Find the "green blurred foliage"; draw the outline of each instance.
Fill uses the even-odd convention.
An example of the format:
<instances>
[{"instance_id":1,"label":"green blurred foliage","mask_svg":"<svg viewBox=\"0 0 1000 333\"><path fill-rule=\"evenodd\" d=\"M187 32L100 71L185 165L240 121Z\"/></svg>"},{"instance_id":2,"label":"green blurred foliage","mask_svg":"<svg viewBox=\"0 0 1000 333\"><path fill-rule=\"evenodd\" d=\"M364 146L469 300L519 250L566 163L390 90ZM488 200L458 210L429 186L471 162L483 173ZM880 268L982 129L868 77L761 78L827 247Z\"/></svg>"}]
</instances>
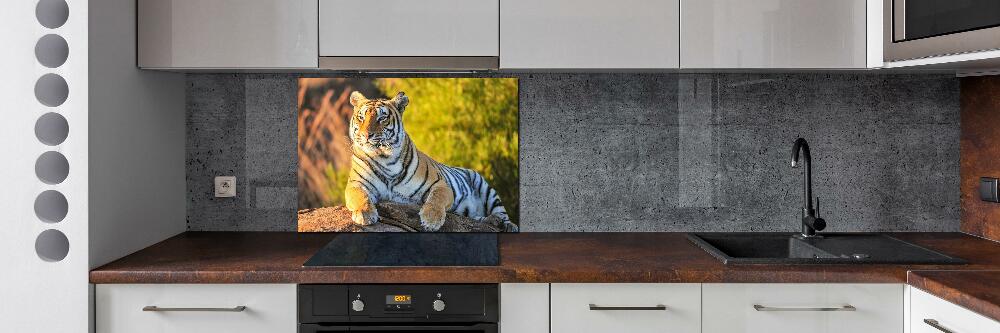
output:
<instances>
[{"instance_id":1,"label":"green blurred foliage","mask_svg":"<svg viewBox=\"0 0 1000 333\"><path fill-rule=\"evenodd\" d=\"M418 149L439 162L452 166L472 169L481 174L498 193L512 221L518 223L519 219L518 128L518 84L516 78L398 78L394 79L377 79L376 86L388 97L402 91L410 98L403 115L404 127Z\"/></svg>"},{"instance_id":2,"label":"green blurred foliage","mask_svg":"<svg viewBox=\"0 0 1000 333\"><path fill-rule=\"evenodd\" d=\"M326 196L331 203L326 206L342 205L346 202L345 197L345 189L350 173L350 168L344 168L340 170L336 170L332 164L327 163L323 171L329 182L327 182L330 186L324 189Z\"/></svg>"}]
</instances>

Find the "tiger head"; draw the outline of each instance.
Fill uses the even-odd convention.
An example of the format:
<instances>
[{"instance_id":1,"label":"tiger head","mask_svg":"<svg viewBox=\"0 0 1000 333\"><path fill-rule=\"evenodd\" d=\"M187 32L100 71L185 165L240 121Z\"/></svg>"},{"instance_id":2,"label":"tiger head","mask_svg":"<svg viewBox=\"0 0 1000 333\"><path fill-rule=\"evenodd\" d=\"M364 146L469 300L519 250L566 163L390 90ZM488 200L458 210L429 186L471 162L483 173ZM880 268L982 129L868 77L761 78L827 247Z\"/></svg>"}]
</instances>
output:
<instances>
[{"instance_id":1,"label":"tiger head","mask_svg":"<svg viewBox=\"0 0 1000 333\"><path fill-rule=\"evenodd\" d=\"M350 102L354 109L350 124L350 135L354 145L370 152L386 154L390 153L404 141L406 134L403 128L402 119L402 114L408 103L408 97L401 91L391 99L368 99L358 91L354 91L350 96Z\"/></svg>"}]
</instances>

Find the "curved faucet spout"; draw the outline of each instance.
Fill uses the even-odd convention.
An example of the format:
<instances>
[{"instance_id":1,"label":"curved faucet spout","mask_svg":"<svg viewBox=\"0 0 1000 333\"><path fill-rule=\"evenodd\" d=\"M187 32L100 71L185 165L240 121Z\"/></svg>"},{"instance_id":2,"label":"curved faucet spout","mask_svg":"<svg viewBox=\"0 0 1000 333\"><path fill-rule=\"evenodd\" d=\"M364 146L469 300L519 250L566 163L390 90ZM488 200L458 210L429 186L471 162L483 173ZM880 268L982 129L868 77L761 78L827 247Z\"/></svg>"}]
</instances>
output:
<instances>
[{"instance_id":1,"label":"curved faucet spout","mask_svg":"<svg viewBox=\"0 0 1000 333\"><path fill-rule=\"evenodd\" d=\"M793 146L791 163L793 168L798 168L800 164L799 162L800 152L801 151L805 169L803 175L803 193L804 203L803 207L804 211L804 216L808 215L808 212L812 210L812 193L811 170L811 157L809 145L804 138L799 138L795 140Z\"/></svg>"},{"instance_id":2,"label":"curved faucet spout","mask_svg":"<svg viewBox=\"0 0 1000 333\"><path fill-rule=\"evenodd\" d=\"M809 146L807 142L804 138L799 138L794 141L792 152L791 164L793 168L797 168L800 164L798 163L800 150L802 151L804 156L805 162L807 166L811 163L811 156Z\"/></svg>"},{"instance_id":3,"label":"curved faucet spout","mask_svg":"<svg viewBox=\"0 0 1000 333\"><path fill-rule=\"evenodd\" d=\"M825 221L817 216L812 203L811 159L810 149L807 141L803 138L797 138L793 145L791 164L793 168L797 168L804 163L803 180L803 196L802 219L802 235L806 237L811 237L815 236L817 230L823 230L826 225ZM799 163L800 155L801 151L802 163Z\"/></svg>"}]
</instances>

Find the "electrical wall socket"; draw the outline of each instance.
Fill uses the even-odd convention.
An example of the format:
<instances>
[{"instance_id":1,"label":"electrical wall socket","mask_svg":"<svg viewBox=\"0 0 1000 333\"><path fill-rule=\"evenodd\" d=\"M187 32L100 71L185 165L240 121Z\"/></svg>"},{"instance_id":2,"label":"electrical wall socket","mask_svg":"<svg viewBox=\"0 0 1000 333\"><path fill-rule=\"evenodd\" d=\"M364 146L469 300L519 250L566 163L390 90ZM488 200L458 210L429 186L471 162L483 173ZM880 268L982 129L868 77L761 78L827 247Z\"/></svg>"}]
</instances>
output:
<instances>
[{"instance_id":1,"label":"electrical wall socket","mask_svg":"<svg viewBox=\"0 0 1000 333\"><path fill-rule=\"evenodd\" d=\"M991 177L981 177L979 191L981 200L984 201L997 203L1000 202L1000 191L998 191L998 179Z\"/></svg>"},{"instance_id":2,"label":"electrical wall socket","mask_svg":"<svg viewBox=\"0 0 1000 333\"><path fill-rule=\"evenodd\" d=\"M219 176L214 179L215 189L215 197L236 197L236 177L232 176Z\"/></svg>"}]
</instances>

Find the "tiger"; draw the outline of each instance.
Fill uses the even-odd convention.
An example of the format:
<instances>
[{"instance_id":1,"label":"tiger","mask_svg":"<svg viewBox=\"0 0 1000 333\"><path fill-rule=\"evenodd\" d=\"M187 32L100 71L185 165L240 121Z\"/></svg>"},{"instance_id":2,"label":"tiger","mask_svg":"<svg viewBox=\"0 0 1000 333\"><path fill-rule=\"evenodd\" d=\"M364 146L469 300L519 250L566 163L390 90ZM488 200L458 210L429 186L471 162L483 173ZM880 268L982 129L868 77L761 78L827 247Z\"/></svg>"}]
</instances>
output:
<instances>
[{"instance_id":1,"label":"tiger","mask_svg":"<svg viewBox=\"0 0 1000 333\"><path fill-rule=\"evenodd\" d=\"M446 211L496 226L507 232L517 232L519 228L510 219L496 190L489 185L482 175L470 169L450 166L438 162L419 150L404 129L402 117L410 99L402 92L398 92L392 99L368 99L360 91L354 91L350 96L350 104L354 107L349 130L352 147L351 169L345 190L345 205L351 213L352 221L359 225L373 225L380 219L375 204L382 201L420 205L419 215L421 228L426 231L438 231L445 222Z\"/></svg>"}]
</instances>

